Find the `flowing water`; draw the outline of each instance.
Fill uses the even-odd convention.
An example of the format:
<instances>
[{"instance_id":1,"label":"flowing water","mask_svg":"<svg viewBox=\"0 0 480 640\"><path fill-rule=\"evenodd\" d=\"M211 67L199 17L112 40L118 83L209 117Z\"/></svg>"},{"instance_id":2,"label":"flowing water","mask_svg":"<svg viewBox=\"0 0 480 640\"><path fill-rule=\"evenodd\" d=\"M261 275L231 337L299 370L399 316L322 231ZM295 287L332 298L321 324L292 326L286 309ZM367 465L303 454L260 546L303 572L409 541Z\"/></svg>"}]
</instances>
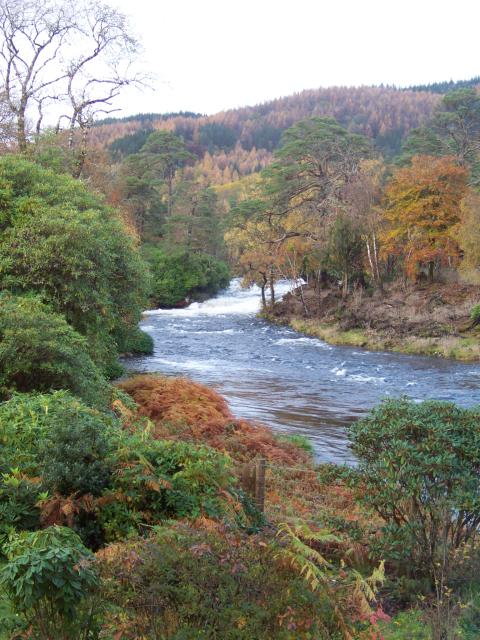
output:
<instances>
[{"instance_id":1,"label":"flowing water","mask_svg":"<svg viewBox=\"0 0 480 640\"><path fill-rule=\"evenodd\" d=\"M359 348L331 346L318 339L306 337L288 328L272 325L256 317L260 302L259 288L241 289L239 280L233 280L229 289L217 297L202 303L194 303L184 309L147 311L140 326L154 338L155 350L152 356L130 358L126 364L135 371L156 371L170 375L183 375L215 387L228 401L235 415L260 421L278 431L307 436L314 446L318 461L351 462L352 458L345 433L345 426L387 396L407 395L415 400L430 398L455 401L462 407L480 403L480 365L459 363L454 361L381 352L370 352ZM281 283L278 288L279 295L288 291L288 283Z\"/></svg>"}]
</instances>

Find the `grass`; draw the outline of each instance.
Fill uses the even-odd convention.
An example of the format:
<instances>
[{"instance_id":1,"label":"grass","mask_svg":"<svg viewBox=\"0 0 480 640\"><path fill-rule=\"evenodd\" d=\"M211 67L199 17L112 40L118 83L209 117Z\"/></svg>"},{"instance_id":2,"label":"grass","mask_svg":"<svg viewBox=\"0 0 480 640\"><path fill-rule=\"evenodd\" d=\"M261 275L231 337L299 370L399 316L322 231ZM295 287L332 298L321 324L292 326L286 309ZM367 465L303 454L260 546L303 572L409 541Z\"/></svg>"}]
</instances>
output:
<instances>
[{"instance_id":1,"label":"grass","mask_svg":"<svg viewBox=\"0 0 480 640\"><path fill-rule=\"evenodd\" d=\"M287 435L281 435L276 437L279 442L284 442L292 444L306 452L312 457L314 453L314 448L312 444L308 438L304 436L295 434L291 434Z\"/></svg>"},{"instance_id":2,"label":"grass","mask_svg":"<svg viewBox=\"0 0 480 640\"><path fill-rule=\"evenodd\" d=\"M467 337L460 336L428 337L413 336L403 337L397 337L381 333L377 331L368 331L357 329L342 331L338 325L321 323L315 320L292 318L288 324L295 330L310 336L319 338L330 344L361 347L371 350L393 351L413 355L422 355L454 359L469 362L480 361L480 339L479 335Z\"/></svg>"},{"instance_id":3,"label":"grass","mask_svg":"<svg viewBox=\"0 0 480 640\"><path fill-rule=\"evenodd\" d=\"M396 614L388 623L384 622L380 623L383 640L432 640L432 631L429 622L428 611L423 612L416 607ZM480 636L480 591L477 585L473 584L469 593L463 593L461 605L452 621L452 631L459 640L477 640Z\"/></svg>"},{"instance_id":4,"label":"grass","mask_svg":"<svg viewBox=\"0 0 480 640\"><path fill-rule=\"evenodd\" d=\"M381 629L384 640L431 640L431 633L425 622L424 618L421 611L417 609L412 609L407 611L399 613L389 623L381 623Z\"/></svg>"}]
</instances>

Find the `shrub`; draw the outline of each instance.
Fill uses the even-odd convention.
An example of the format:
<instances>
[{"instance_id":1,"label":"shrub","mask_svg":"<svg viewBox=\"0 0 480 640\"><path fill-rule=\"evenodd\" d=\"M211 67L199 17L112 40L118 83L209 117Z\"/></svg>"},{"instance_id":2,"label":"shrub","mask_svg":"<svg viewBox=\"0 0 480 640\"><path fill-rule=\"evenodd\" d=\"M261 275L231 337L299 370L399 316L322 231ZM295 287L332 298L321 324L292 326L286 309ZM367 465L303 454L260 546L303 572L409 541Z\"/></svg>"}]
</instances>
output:
<instances>
[{"instance_id":1,"label":"shrub","mask_svg":"<svg viewBox=\"0 0 480 640\"><path fill-rule=\"evenodd\" d=\"M150 335L138 328L136 328L129 332L119 344L119 348L122 353L132 353L150 355L153 353L154 347L154 343L153 339Z\"/></svg>"},{"instance_id":2,"label":"shrub","mask_svg":"<svg viewBox=\"0 0 480 640\"><path fill-rule=\"evenodd\" d=\"M183 378L174 378L157 375L138 375L121 382L120 388L130 394L137 404L140 415L147 416L154 424L154 435L158 438L180 439L205 444L228 454L234 459L240 461L250 461L258 456L291 465L308 461L310 456L293 443L275 437L270 429L244 420L236 420L231 413L225 400L216 392L208 387Z\"/></svg>"},{"instance_id":3,"label":"shrub","mask_svg":"<svg viewBox=\"0 0 480 640\"><path fill-rule=\"evenodd\" d=\"M181 442L161 441L139 436L130 436L125 438L116 455L116 468L112 480L112 491L117 499L104 507L101 512L100 517L109 539L118 539L136 533L141 524L154 524L167 518L196 518L203 514L209 517L220 517L226 514L235 500L227 494L233 483L230 461L227 457L210 448Z\"/></svg>"},{"instance_id":4,"label":"shrub","mask_svg":"<svg viewBox=\"0 0 480 640\"><path fill-rule=\"evenodd\" d=\"M151 266L152 276L152 297L156 305L167 307L172 307L188 299L193 299L207 295L213 295L223 288L227 286L230 280L230 275L228 267L224 262L207 254L179 251L168 253L160 251L154 253Z\"/></svg>"},{"instance_id":5,"label":"shrub","mask_svg":"<svg viewBox=\"0 0 480 640\"><path fill-rule=\"evenodd\" d=\"M470 317L473 323L476 324L480 323L480 303L473 306L471 312Z\"/></svg>"},{"instance_id":6,"label":"shrub","mask_svg":"<svg viewBox=\"0 0 480 640\"><path fill-rule=\"evenodd\" d=\"M379 514L385 521L380 552L390 559L402 563L404 568L428 576L436 586L448 575L450 558L453 550L462 546L476 533L480 522L480 408L462 409L451 403L430 401L418 404L405 399L385 401L368 416L354 423L349 429L353 450L359 461L360 483L360 499Z\"/></svg>"},{"instance_id":7,"label":"shrub","mask_svg":"<svg viewBox=\"0 0 480 640\"><path fill-rule=\"evenodd\" d=\"M120 439L121 423L113 414L92 409L66 392L59 392L49 394L16 394L8 401L0 404L0 477L0 545L12 528L19 530L30 530L54 524L68 525L76 530L88 546L95 549L104 543L104 533L97 516L103 493L110 487L114 452Z\"/></svg>"},{"instance_id":8,"label":"shrub","mask_svg":"<svg viewBox=\"0 0 480 640\"><path fill-rule=\"evenodd\" d=\"M88 629L92 627L92 604L87 601L98 586L97 575L93 567L93 556L82 544L78 536L67 528L51 527L45 530L29 533L23 533L12 537L7 547L8 563L0 570L0 581L17 612L22 615L41 640L70 640L74 638L87 637Z\"/></svg>"},{"instance_id":9,"label":"shrub","mask_svg":"<svg viewBox=\"0 0 480 640\"><path fill-rule=\"evenodd\" d=\"M0 228L3 232L0 239L0 287L17 293L36 292L58 312L81 334L88 337L91 357L106 368L115 360L117 344L128 331L136 327L145 298L147 287L147 268L140 256L131 237L117 215L105 205L99 197L89 192L83 183L66 175L60 175L15 156L0 158L0 184L4 184Z\"/></svg>"},{"instance_id":10,"label":"shrub","mask_svg":"<svg viewBox=\"0 0 480 640\"><path fill-rule=\"evenodd\" d=\"M201 520L194 523L170 523L166 526L155 527L147 539L112 545L99 553L98 557L110 614L106 618L106 631L117 629L121 619L132 634L126 633L127 638L147 637L168 640L188 639L263 640L338 640L342 638L373 638L374 625L368 620L371 599L383 577L382 567L365 580L356 572L327 563L318 550L322 540L328 546L336 538L324 531L314 533L306 527L284 528L280 536L273 538L265 533L247 536L210 520ZM360 636L358 632L369 629L370 633Z\"/></svg>"},{"instance_id":11,"label":"shrub","mask_svg":"<svg viewBox=\"0 0 480 640\"><path fill-rule=\"evenodd\" d=\"M14 530L33 530L38 528L40 520L40 510L38 506L38 502L43 496L38 479L31 480L23 476L18 469L13 469L11 473L2 473L0 483L0 548L1 550L9 534Z\"/></svg>"},{"instance_id":12,"label":"shrub","mask_svg":"<svg viewBox=\"0 0 480 640\"><path fill-rule=\"evenodd\" d=\"M23 392L67 389L89 403L95 405L106 405L108 398L108 387L98 368L94 365L88 353L86 340L70 327L62 316L53 312L37 298L28 296L20 297L0 293L0 391L4 396L11 390Z\"/></svg>"},{"instance_id":13,"label":"shrub","mask_svg":"<svg viewBox=\"0 0 480 640\"><path fill-rule=\"evenodd\" d=\"M273 546L261 536L242 536L217 528L210 522L208 531L196 529L190 525L183 524L157 528L151 538L122 545L115 545L100 553L101 573L105 580L107 602L117 607L117 614L111 605L106 620L107 630L118 630L120 621L127 619L131 634L125 634L128 639L143 636L153 639L178 640L216 639L229 640L287 640L328 639L336 636L318 632L329 624L321 619L330 612L327 602L322 610L317 605L317 596L311 592L303 579L273 559Z\"/></svg>"},{"instance_id":14,"label":"shrub","mask_svg":"<svg viewBox=\"0 0 480 640\"><path fill-rule=\"evenodd\" d=\"M48 437L38 448L43 467L42 484L47 490L67 496L71 494L99 496L109 483L112 462L108 457L113 448L112 435L105 427L105 421L98 415L68 403L58 420L52 420Z\"/></svg>"},{"instance_id":15,"label":"shrub","mask_svg":"<svg viewBox=\"0 0 480 640\"><path fill-rule=\"evenodd\" d=\"M3 446L0 452L0 469L5 473L16 467L26 477L41 479L48 490L69 494L74 492L98 494L106 485L109 474L109 464L106 455L111 448L119 426L115 418L87 406L66 392L61 391L50 394L18 394L0 405L0 440Z\"/></svg>"}]
</instances>

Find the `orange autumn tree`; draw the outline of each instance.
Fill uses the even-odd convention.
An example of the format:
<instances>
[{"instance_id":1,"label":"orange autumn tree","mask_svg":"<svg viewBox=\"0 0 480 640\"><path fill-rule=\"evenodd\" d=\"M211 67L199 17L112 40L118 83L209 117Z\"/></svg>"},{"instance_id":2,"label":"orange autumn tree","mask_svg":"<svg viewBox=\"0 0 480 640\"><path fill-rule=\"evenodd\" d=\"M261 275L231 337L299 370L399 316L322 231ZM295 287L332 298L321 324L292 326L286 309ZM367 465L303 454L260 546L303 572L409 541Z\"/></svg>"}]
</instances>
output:
<instances>
[{"instance_id":1,"label":"orange autumn tree","mask_svg":"<svg viewBox=\"0 0 480 640\"><path fill-rule=\"evenodd\" d=\"M383 235L383 253L403 257L407 276L414 278L422 266L428 266L429 281L433 281L435 265L455 264L459 257L459 246L455 236L461 217L460 203L467 189L467 171L458 165L453 157L414 156L410 166L395 170L385 192L386 203L385 216L387 227Z\"/></svg>"}]
</instances>

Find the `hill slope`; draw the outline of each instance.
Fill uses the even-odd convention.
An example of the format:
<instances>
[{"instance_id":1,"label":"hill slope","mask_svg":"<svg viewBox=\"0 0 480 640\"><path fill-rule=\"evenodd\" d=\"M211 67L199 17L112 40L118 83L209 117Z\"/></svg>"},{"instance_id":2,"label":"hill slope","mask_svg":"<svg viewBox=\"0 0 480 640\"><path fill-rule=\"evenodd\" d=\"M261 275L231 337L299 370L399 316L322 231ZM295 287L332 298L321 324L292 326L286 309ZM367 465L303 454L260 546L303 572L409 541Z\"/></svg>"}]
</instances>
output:
<instances>
[{"instance_id":1,"label":"hill slope","mask_svg":"<svg viewBox=\"0 0 480 640\"><path fill-rule=\"evenodd\" d=\"M413 128L417 127L431 115L442 96L433 92L414 90L400 90L388 87L333 87L324 89L306 90L294 95L273 100L259 105L224 111L211 116L201 116L191 113L165 116L150 114L97 124L92 132L92 138L97 145L108 146L115 140L132 134L142 129L166 129L175 131L191 145L193 151L200 157L207 151L213 154L219 151L230 152L239 145L246 151L264 149L270 152L277 146L283 131L300 119L312 116L332 116L352 131L364 134L372 138L379 149L388 156L398 151L402 138Z\"/></svg>"}]
</instances>

